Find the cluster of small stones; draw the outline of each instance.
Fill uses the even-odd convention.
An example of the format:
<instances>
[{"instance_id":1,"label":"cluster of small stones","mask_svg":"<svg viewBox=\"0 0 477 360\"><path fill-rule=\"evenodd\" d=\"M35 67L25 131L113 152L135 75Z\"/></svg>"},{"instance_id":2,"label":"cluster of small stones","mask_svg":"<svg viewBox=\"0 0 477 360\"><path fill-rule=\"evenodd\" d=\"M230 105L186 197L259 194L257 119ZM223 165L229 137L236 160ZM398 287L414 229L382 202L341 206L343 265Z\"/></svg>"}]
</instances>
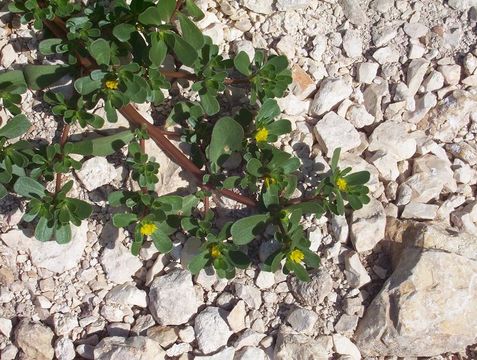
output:
<instances>
[{"instance_id":1,"label":"cluster of small stones","mask_svg":"<svg viewBox=\"0 0 477 360\"><path fill-rule=\"evenodd\" d=\"M414 262L395 264L396 253L385 244L417 221L455 228L455 232L477 234L477 202L475 196L477 180L477 52L473 52L477 19L477 2L460 0L377 0L367 1L345 0L200 0L196 3L207 13L198 25L226 53L247 52L251 58L255 48L265 48L290 58L294 80L288 96L278 101L285 117L293 121L294 131L277 144L302 159L299 197L327 171L330 155L337 146L343 149L341 166L370 171L371 204L349 216L309 217L304 220L312 245L322 258L322 266L307 284L281 274L271 274L254 267L239 273L233 281L220 280L208 269L193 278L184 268L196 249L197 240L176 233L172 253L159 256L153 247L142 249L138 258L129 254L130 235L112 226L106 201L107 193L128 183L127 170L116 159L92 158L74 175L77 181L72 193L102 209L75 231L72 243L65 246L37 242L21 224L21 205L12 196L2 202L0 226L0 359L169 359L260 360L327 359L333 356L345 359L428 356L437 359L451 358L448 352L475 355L476 291L472 283L477 273L475 237L453 237L451 242L430 240L424 235L410 239L414 247L404 249L406 260L420 258ZM8 70L27 63L45 61L37 52L38 39L36 33L4 9L0 11L0 66ZM52 140L57 125L38 97L28 92L21 106L34 124L27 138ZM380 309L396 293L395 283L411 283L422 306L416 314L403 305L396 320L408 331L396 330ZM148 151L162 163L158 190L162 194L190 186L179 168L150 143ZM432 278L440 296L431 293L420 265L438 269L447 265L443 276L456 281L447 282ZM262 261L273 251L275 243L265 236L257 247ZM171 95L187 90L190 83L174 82ZM446 318L448 310L453 331L445 333L439 319ZM231 103L243 101L240 89L226 94ZM71 79L65 78L56 86L66 93L71 90ZM430 227L431 239L447 238L448 234ZM430 308L437 317L416 316ZM415 254L417 240L427 250ZM150 107L141 105L140 110L150 117ZM0 109L3 122L9 117Z\"/></svg>"}]
</instances>

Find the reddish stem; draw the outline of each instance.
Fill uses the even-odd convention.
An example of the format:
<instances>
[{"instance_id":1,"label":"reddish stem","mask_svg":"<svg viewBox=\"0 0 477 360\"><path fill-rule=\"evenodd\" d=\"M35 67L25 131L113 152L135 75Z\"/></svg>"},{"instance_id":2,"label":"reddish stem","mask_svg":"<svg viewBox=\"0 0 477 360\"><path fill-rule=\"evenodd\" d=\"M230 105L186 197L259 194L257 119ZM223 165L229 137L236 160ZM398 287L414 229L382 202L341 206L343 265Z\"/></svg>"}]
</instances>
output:
<instances>
[{"instance_id":1,"label":"reddish stem","mask_svg":"<svg viewBox=\"0 0 477 360\"><path fill-rule=\"evenodd\" d=\"M69 135L70 126L69 124L65 124L63 128L60 140L60 147L62 151ZM61 190L62 184L62 174L60 173L56 173L56 175L55 194L59 192Z\"/></svg>"}]
</instances>

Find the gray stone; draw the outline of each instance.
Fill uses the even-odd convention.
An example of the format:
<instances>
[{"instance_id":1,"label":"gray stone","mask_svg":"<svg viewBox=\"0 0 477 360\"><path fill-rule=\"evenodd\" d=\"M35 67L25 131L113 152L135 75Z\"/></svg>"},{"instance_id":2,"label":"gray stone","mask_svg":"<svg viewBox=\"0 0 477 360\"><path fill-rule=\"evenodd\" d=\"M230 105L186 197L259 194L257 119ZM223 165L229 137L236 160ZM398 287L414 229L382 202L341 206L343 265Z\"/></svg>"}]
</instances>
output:
<instances>
[{"instance_id":1,"label":"gray stone","mask_svg":"<svg viewBox=\"0 0 477 360\"><path fill-rule=\"evenodd\" d=\"M7 245L13 249L26 251L29 255L34 266L46 269L55 273L62 273L68 270L75 268L78 264L83 255L83 252L86 245L88 225L85 220L79 227L72 226L72 240L67 244L58 244L53 241L45 242L41 242L33 238L29 238L21 230L12 230L7 233L0 236Z\"/></svg>"},{"instance_id":2,"label":"gray stone","mask_svg":"<svg viewBox=\"0 0 477 360\"><path fill-rule=\"evenodd\" d=\"M278 334L274 350L274 360L302 360L306 359L321 360L328 360L329 357L328 352L318 341L304 335L291 333L285 329L281 329Z\"/></svg>"},{"instance_id":3,"label":"gray stone","mask_svg":"<svg viewBox=\"0 0 477 360\"><path fill-rule=\"evenodd\" d=\"M112 223L108 223L103 230L102 236L105 240L109 240L106 244L100 257L100 262L106 274L106 277L111 281L118 284L122 284L132 280L132 276L143 266L142 262L136 256L132 255L130 250L122 244L122 239L124 239L124 234L121 229L117 230L112 228ZM112 235L118 231L119 237Z\"/></svg>"},{"instance_id":4,"label":"gray stone","mask_svg":"<svg viewBox=\"0 0 477 360\"><path fill-rule=\"evenodd\" d=\"M349 21L354 25L361 26L367 22L367 18L366 14L360 6L360 4L354 0L338 0L339 5L342 7L344 14Z\"/></svg>"},{"instance_id":5,"label":"gray stone","mask_svg":"<svg viewBox=\"0 0 477 360\"><path fill-rule=\"evenodd\" d=\"M308 0L277 0L276 7L277 5L278 10L282 11L293 10L304 9L308 7L312 1Z\"/></svg>"},{"instance_id":6,"label":"gray stone","mask_svg":"<svg viewBox=\"0 0 477 360\"><path fill-rule=\"evenodd\" d=\"M436 107L430 111L428 115L418 124L418 128L424 130L432 136L435 140L439 140L443 142L453 142L455 138L462 128L466 127L470 122L470 115L474 112L477 105L477 91L474 90L470 91L456 90Z\"/></svg>"},{"instance_id":7,"label":"gray stone","mask_svg":"<svg viewBox=\"0 0 477 360\"><path fill-rule=\"evenodd\" d=\"M75 352L74 345L72 340L68 338L63 337L56 340L54 348L57 360L72 360L74 359L76 354Z\"/></svg>"},{"instance_id":8,"label":"gray stone","mask_svg":"<svg viewBox=\"0 0 477 360\"><path fill-rule=\"evenodd\" d=\"M310 107L310 113L317 116L322 115L331 110L343 100L349 97L352 93L352 87L350 81L343 78L330 78L322 81L322 82L318 90Z\"/></svg>"},{"instance_id":9,"label":"gray stone","mask_svg":"<svg viewBox=\"0 0 477 360\"><path fill-rule=\"evenodd\" d=\"M310 275L312 281L308 282L304 282L295 278L291 278L289 287L293 295L301 305L316 306L322 303L324 299L333 289L333 280L325 268L321 268Z\"/></svg>"},{"instance_id":10,"label":"gray stone","mask_svg":"<svg viewBox=\"0 0 477 360\"><path fill-rule=\"evenodd\" d=\"M410 201L410 203L406 205L402 214L401 217L405 219L429 220L435 219L437 215L437 211L439 207L438 205L428 204L424 204Z\"/></svg>"},{"instance_id":11,"label":"gray stone","mask_svg":"<svg viewBox=\"0 0 477 360\"><path fill-rule=\"evenodd\" d=\"M263 14L268 15L266 14L271 14L273 11L272 4L273 6L273 0L240 0L241 5L242 5L248 9L256 13Z\"/></svg>"},{"instance_id":12,"label":"gray stone","mask_svg":"<svg viewBox=\"0 0 477 360\"><path fill-rule=\"evenodd\" d=\"M137 287L130 284L122 284L114 287L109 291L105 298L105 302L119 303L128 306L137 306L143 308L147 307L147 296L146 292L137 288Z\"/></svg>"},{"instance_id":13,"label":"gray stone","mask_svg":"<svg viewBox=\"0 0 477 360\"><path fill-rule=\"evenodd\" d=\"M157 342L142 336L130 337L132 338L112 337L105 338L94 348L94 360L100 360L165 360L165 353Z\"/></svg>"},{"instance_id":14,"label":"gray stone","mask_svg":"<svg viewBox=\"0 0 477 360\"><path fill-rule=\"evenodd\" d=\"M351 123L334 112L329 112L315 125L314 132L319 144L326 153L327 157L331 158L335 149L341 148L342 153L353 149L357 147L361 144L361 139L359 134Z\"/></svg>"},{"instance_id":15,"label":"gray stone","mask_svg":"<svg viewBox=\"0 0 477 360\"><path fill-rule=\"evenodd\" d=\"M371 281L371 279L368 273L362 264L357 253L351 251L346 254L345 259L345 273L347 280L351 287L355 288L359 288L365 285Z\"/></svg>"},{"instance_id":16,"label":"gray stone","mask_svg":"<svg viewBox=\"0 0 477 360\"><path fill-rule=\"evenodd\" d=\"M235 349L232 347L227 347L213 355L200 356L196 356L195 355L194 360L237 360L235 359L234 359Z\"/></svg>"},{"instance_id":17,"label":"gray stone","mask_svg":"<svg viewBox=\"0 0 477 360\"><path fill-rule=\"evenodd\" d=\"M195 323L194 328L199 349L203 354L209 354L214 352L226 345L229 338L232 334L226 320L228 313L225 311L217 307L208 307L200 312L195 319Z\"/></svg>"},{"instance_id":18,"label":"gray stone","mask_svg":"<svg viewBox=\"0 0 477 360\"><path fill-rule=\"evenodd\" d=\"M82 168L78 171L75 172L81 182L88 191L92 191L104 185L108 184L116 178L117 174L115 167L111 164L103 157L93 157L83 163Z\"/></svg>"},{"instance_id":19,"label":"gray stone","mask_svg":"<svg viewBox=\"0 0 477 360\"><path fill-rule=\"evenodd\" d=\"M416 140L408 134L405 124L391 121L386 121L375 128L369 139L369 144L368 151L376 151L380 150L387 154L391 154L399 161L411 158L416 153Z\"/></svg>"},{"instance_id":20,"label":"gray stone","mask_svg":"<svg viewBox=\"0 0 477 360\"><path fill-rule=\"evenodd\" d=\"M361 360L361 354L358 348L351 340L344 336L340 334L333 334L332 339L333 337L333 342L334 348L337 354L341 355L347 359L352 360Z\"/></svg>"},{"instance_id":21,"label":"gray stone","mask_svg":"<svg viewBox=\"0 0 477 360\"><path fill-rule=\"evenodd\" d=\"M372 198L371 201L360 209L353 212L350 226L351 240L357 252L362 252L372 250L378 242L384 238L386 223L386 216L383 205L379 201Z\"/></svg>"},{"instance_id":22,"label":"gray stone","mask_svg":"<svg viewBox=\"0 0 477 360\"><path fill-rule=\"evenodd\" d=\"M245 302L250 308L259 309L262 303L261 292L259 289L253 286L236 283L235 286L235 290L236 294L239 298L244 300Z\"/></svg>"},{"instance_id":23,"label":"gray stone","mask_svg":"<svg viewBox=\"0 0 477 360\"><path fill-rule=\"evenodd\" d=\"M197 310L199 304L193 284L190 272L183 270L176 269L165 275L156 277L151 284L149 294L149 308L156 321L161 325L180 325L186 323Z\"/></svg>"},{"instance_id":24,"label":"gray stone","mask_svg":"<svg viewBox=\"0 0 477 360\"><path fill-rule=\"evenodd\" d=\"M287 316L287 321L295 331L309 334L313 333L314 326L318 319L318 315L314 312L310 310L302 308L296 308Z\"/></svg>"},{"instance_id":25,"label":"gray stone","mask_svg":"<svg viewBox=\"0 0 477 360\"><path fill-rule=\"evenodd\" d=\"M54 351L52 344L54 335L52 331L47 327L39 323L32 322L28 320L24 319L16 326L14 333L15 333L15 343L29 359L42 360L49 360L53 359Z\"/></svg>"},{"instance_id":26,"label":"gray stone","mask_svg":"<svg viewBox=\"0 0 477 360\"><path fill-rule=\"evenodd\" d=\"M459 352L464 350L466 346L475 342L475 330L477 326L477 307L475 302L477 297L477 289L474 285L477 278L477 262L460 255L435 250L410 247L403 250L399 264L380 292L372 302L358 326L355 337L362 354L368 356L428 357L448 352Z\"/></svg>"},{"instance_id":27,"label":"gray stone","mask_svg":"<svg viewBox=\"0 0 477 360\"><path fill-rule=\"evenodd\" d=\"M234 360L267 360L269 359L265 352L261 349L256 347L250 346L244 348L237 352L234 358Z\"/></svg>"}]
</instances>

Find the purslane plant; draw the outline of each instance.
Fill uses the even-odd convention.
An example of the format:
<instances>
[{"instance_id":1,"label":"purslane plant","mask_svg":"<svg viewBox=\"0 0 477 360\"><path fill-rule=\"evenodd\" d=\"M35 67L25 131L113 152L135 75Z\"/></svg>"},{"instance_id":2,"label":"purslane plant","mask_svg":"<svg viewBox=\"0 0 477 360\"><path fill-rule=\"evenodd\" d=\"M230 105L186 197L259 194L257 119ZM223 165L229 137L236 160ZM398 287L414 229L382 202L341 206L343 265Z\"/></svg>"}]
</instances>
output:
<instances>
[{"instance_id":1,"label":"purslane plant","mask_svg":"<svg viewBox=\"0 0 477 360\"><path fill-rule=\"evenodd\" d=\"M203 18L205 14L190 0L144 0L91 2L87 5L73 4L65 0L18 0L10 3L10 11L45 34L38 48L44 56L64 59L64 65L27 65L22 69L0 74L0 100L12 118L0 131L0 196L12 192L27 199L25 222L33 222L37 240L64 243L71 241L71 225L78 225L93 212L88 202L68 197L74 181L64 182L63 175L81 168L83 160L93 156L108 156L127 146L125 163L138 190L119 190L109 194L108 205L119 208L112 217L114 226L128 230L132 236L131 252L138 255L144 243L151 241L160 253L167 253L173 249L172 236L181 231L198 243L196 254L187 266L194 275L205 267L213 267L219 277L232 278L238 268L247 268L256 257L247 246L255 239L273 236L279 246L262 265L265 270L293 273L302 280L309 280L308 270L320 266L320 258L311 248L301 221L305 215L320 217L327 213L344 214L346 205L356 210L368 202L368 172L351 173L351 168L338 168L339 149L335 150L329 171L303 199L292 198L297 189L300 160L279 147L279 137L292 131L291 121L282 118L275 98L284 96L292 80L287 58L258 50L252 60L243 51L227 59L209 37L203 35L194 22ZM43 92L61 131L61 137L56 143L39 145L15 139L25 134L32 125L20 111L21 95L28 90ZM155 192L161 166L144 151L146 139L152 139L166 155L182 167L195 181L198 191L185 196L173 194L160 196ZM148 102L157 107L162 105L172 82L180 79L187 81L191 87L174 106L163 123L176 126L173 133L148 122L132 105ZM106 121L115 123L119 112L130 122L131 130L118 130L115 134L74 142L69 137L70 127L77 126L90 130L101 129ZM232 199L249 207L252 215L218 226L219 203L211 206L211 194ZM239 108L234 104L226 106L225 91L238 87L247 93L250 102ZM69 98L51 86L66 73L74 77L74 93ZM189 154L182 153L169 139L181 140L190 146ZM105 119L91 111L102 104L105 111ZM54 181L54 191L47 190L50 181Z\"/></svg>"}]
</instances>

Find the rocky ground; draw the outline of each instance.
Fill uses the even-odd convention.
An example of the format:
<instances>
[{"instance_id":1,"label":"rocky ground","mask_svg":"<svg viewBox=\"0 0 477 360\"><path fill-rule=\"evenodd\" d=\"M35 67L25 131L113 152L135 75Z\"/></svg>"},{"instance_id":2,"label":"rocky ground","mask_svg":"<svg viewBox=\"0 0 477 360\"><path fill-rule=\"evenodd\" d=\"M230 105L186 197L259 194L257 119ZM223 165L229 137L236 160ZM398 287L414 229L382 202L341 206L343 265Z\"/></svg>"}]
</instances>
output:
<instances>
[{"instance_id":1,"label":"rocky ground","mask_svg":"<svg viewBox=\"0 0 477 360\"><path fill-rule=\"evenodd\" d=\"M477 2L473 0L239 0L199 0L199 5L208 13L199 25L227 54L242 50L252 55L256 47L287 55L292 62L294 82L289 95L279 101L285 116L293 122L295 130L280 145L302 158L301 188L303 192L326 171L330 153L338 146L344 150L342 165L370 171L373 200L367 207L347 216L305 220L313 247L322 257L323 265L309 283L299 283L281 274L269 274L254 266L230 281L219 280L209 271L193 277L180 266L190 258L195 242L178 233L172 254L159 257L153 248L143 249L138 259L129 253L130 235L112 227L105 199L110 190L127 185L127 172L120 161L95 157L86 161L82 170L74 174L79 184L74 194L96 205L94 218L75 230L73 242L66 246L37 242L21 224L22 204L10 196L0 204L0 359L143 359L276 360L388 358L477 359L477 197L477 53L476 49ZM4 11L0 12L0 63L3 68L16 68L22 64L42 60L35 50L39 39L33 31ZM28 138L52 139L57 125L38 98L28 93L22 107L35 125ZM161 194L189 186L180 170L150 143L148 152L161 160ZM273 248L273 242L263 238L258 252L263 260ZM185 85L177 83L172 93Z\"/></svg>"}]
</instances>

